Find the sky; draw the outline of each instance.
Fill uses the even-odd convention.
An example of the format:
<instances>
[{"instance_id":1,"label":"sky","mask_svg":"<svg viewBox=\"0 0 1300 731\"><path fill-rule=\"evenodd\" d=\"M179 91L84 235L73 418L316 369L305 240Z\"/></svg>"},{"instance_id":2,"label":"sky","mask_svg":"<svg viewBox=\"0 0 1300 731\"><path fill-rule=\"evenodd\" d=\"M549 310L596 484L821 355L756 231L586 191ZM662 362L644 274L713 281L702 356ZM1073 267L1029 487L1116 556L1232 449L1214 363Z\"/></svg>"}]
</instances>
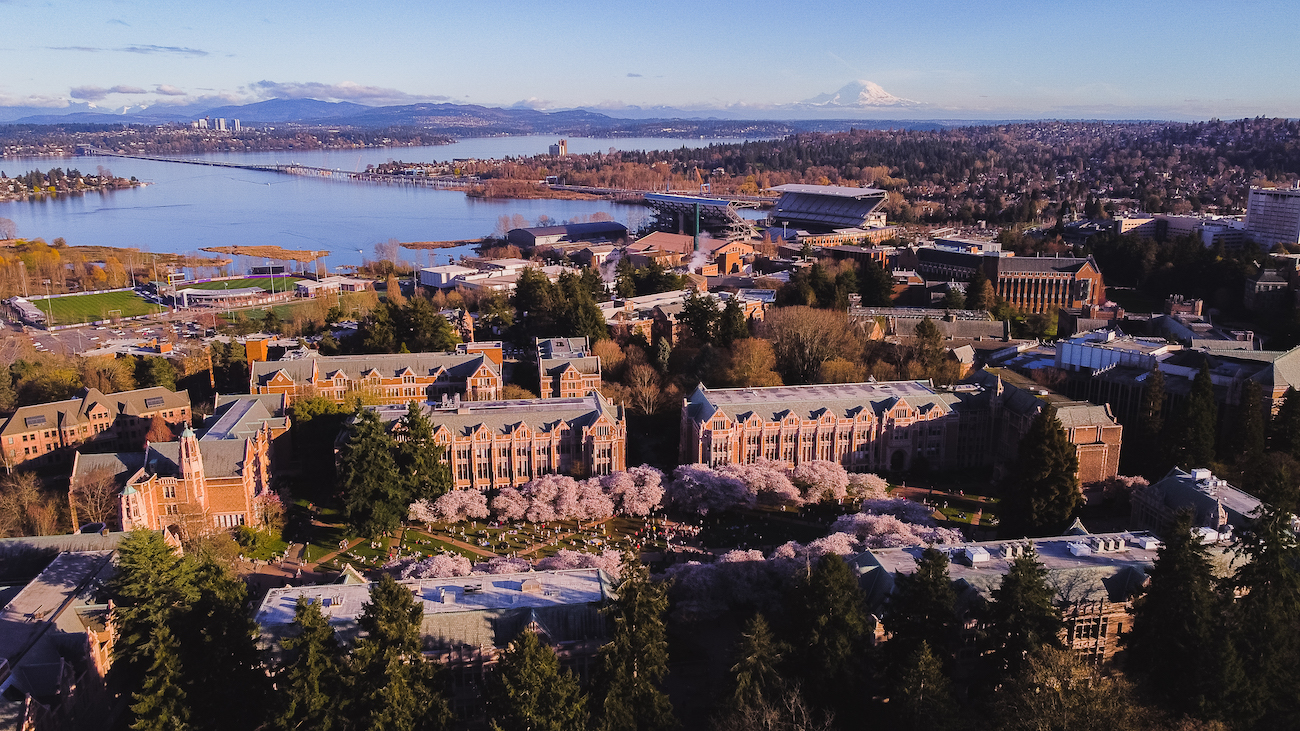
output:
<instances>
[{"instance_id":1,"label":"sky","mask_svg":"<svg viewBox=\"0 0 1300 731\"><path fill-rule=\"evenodd\" d=\"M129 105L242 103L277 97L306 97L376 105L434 101L548 109L586 107L613 110L629 106L761 112L837 90L853 80L866 80L911 103L861 113L886 118L1074 118L1181 119L1300 116L1300 54L1294 50L1300 2L1276 0L1043 0L777 1L717 2L711 0L589 1L516 0L335 2L331 0L164 2L153 0L0 0L0 106L62 107L87 102L105 110Z\"/></svg>"}]
</instances>

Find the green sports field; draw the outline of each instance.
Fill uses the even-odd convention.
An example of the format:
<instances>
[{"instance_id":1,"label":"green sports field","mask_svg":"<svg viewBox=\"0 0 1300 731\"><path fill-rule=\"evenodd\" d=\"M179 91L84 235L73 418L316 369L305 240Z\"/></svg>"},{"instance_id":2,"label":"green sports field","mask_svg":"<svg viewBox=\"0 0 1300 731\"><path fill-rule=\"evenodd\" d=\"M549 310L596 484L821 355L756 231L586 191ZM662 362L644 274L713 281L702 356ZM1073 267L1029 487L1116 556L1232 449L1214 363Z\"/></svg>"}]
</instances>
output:
<instances>
[{"instance_id":1,"label":"green sports field","mask_svg":"<svg viewBox=\"0 0 1300 731\"><path fill-rule=\"evenodd\" d=\"M29 300L37 307L48 314L53 310L51 325L62 325L77 324L109 319L111 311L113 317L130 317L161 312L165 308L147 301L133 291L121 291L78 295L49 299L33 297Z\"/></svg>"},{"instance_id":2,"label":"green sports field","mask_svg":"<svg viewBox=\"0 0 1300 731\"><path fill-rule=\"evenodd\" d=\"M272 291L272 278L250 278L234 279L197 283L179 283L178 287L185 288L212 290L235 289L259 287L266 291ZM294 288L294 283L300 278L289 276L289 277L275 276L274 281L274 291L279 292Z\"/></svg>"}]
</instances>

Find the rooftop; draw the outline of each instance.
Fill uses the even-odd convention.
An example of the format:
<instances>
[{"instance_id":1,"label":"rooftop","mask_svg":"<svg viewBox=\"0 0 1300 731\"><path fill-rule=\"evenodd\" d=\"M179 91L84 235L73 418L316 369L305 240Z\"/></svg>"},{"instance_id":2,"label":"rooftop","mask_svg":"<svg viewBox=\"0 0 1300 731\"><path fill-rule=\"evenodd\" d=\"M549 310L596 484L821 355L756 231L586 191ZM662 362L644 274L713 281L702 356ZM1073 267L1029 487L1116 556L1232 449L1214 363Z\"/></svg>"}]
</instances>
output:
<instances>
[{"instance_id":1,"label":"rooftop","mask_svg":"<svg viewBox=\"0 0 1300 731\"><path fill-rule=\"evenodd\" d=\"M842 186L799 184L785 184L767 189L781 193L791 193L859 199L886 195L886 191L879 189Z\"/></svg>"},{"instance_id":2,"label":"rooftop","mask_svg":"<svg viewBox=\"0 0 1300 731\"><path fill-rule=\"evenodd\" d=\"M421 605L424 616L521 608L543 608L600 602L609 595L607 580L597 568L559 571L542 571L507 574L476 575L439 579L404 580L399 582L410 590ZM263 629L292 624L297 598L302 596L319 603L331 623L353 623L362 613L364 604L368 602L372 584L331 584L272 589L263 600L255 615L255 620Z\"/></svg>"},{"instance_id":3,"label":"rooftop","mask_svg":"<svg viewBox=\"0 0 1300 731\"><path fill-rule=\"evenodd\" d=\"M852 417L867 409L877 417L902 400L925 414L935 407L945 414L959 398L950 394L935 391L928 381L893 381L748 388L710 389L700 385L691 396L689 411L691 417L701 421L708 419L719 410L736 419L741 419L752 413L768 421L781 420L788 412L803 420L817 419L827 410L839 417Z\"/></svg>"},{"instance_id":4,"label":"rooftop","mask_svg":"<svg viewBox=\"0 0 1300 731\"><path fill-rule=\"evenodd\" d=\"M456 436L467 436L482 425L494 434L509 434L524 425L538 432L549 432L562 426L575 427L588 426L603 414L613 422L621 421L621 408L613 405L596 391L582 397L485 401L467 401L425 402L420 406L430 419L436 432L444 427ZM408 406L395 404L371 407L386 424L405 416Z\"/></svg>"}]
</instances>

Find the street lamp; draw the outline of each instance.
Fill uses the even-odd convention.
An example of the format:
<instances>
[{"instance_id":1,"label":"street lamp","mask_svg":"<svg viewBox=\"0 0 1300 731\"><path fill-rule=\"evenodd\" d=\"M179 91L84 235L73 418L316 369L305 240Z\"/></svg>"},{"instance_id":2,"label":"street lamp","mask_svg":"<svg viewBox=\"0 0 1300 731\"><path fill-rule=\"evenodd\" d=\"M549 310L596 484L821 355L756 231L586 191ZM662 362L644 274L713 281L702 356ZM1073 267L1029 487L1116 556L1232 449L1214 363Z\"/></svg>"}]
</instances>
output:
<instances>
[{"instance_id":1,"label":"street lamp","mask_svg":"<svg viewBox=\"0 0 1300 731\"><path fill-rule=\"evenodd\" d=\"M47 278L42 280L47 290L47 311L49 320L51 327L55 324L54 314L52 308L50 286L51 280Z\"/></svg>"}]
</instances>

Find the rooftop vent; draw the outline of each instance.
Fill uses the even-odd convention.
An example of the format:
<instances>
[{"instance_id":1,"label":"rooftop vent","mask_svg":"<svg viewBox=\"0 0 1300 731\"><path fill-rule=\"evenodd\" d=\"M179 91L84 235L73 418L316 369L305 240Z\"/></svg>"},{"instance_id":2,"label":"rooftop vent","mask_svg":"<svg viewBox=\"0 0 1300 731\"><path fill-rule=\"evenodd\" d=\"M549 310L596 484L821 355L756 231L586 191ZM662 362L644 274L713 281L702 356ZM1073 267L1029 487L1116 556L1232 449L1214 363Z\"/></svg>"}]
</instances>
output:
<instances>
[{"instance_id":1,"label":"rooftop vent","mask_svg":"<svg viewBox=\"0 0 1300 731\"><path fill-rule=\"evenodd\" d=\"M164 405L165 401L164 397L147 397L144 402L145 408L156 408Z\"/></svg>"}]
</instances>

